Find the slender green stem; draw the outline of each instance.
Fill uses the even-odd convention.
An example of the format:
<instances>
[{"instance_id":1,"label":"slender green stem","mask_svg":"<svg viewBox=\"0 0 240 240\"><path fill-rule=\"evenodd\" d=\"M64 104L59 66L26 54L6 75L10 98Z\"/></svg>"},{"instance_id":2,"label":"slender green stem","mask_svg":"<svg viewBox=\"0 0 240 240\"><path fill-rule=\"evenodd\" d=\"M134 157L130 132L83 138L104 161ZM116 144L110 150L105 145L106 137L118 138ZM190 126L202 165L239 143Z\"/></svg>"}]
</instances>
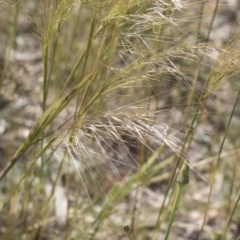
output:
<instances>
[{"instance_id":1,"label":"slender green stem","mask_svg":"<svg viewBox=\"0 0 240 240\"><path fill-rule=\"evenodd\" d=\"M168 240L169 235L172 227L173 221L175 217L176 211L178 207L183 190L185 185L188 184L189 180L189 168L188 163L184 163L180 171L177 179L178 187L175 200L173 206L170 218L167 229L164 240Z\"/></svg>"},{"instance_id":2,"label":"slender green stem","mask_svg":"<svg viewBox=\"0 0 240 240\"><path fill-rule=\"evenodd\" d=\"M176 196L172 210L172 212L170 216L170 218L167 229L164 240L167 240L169 236L170 232L173 222L173 221L175 217L176 211L178 207L179 202L182 194L183 188L184 188L183 185L178 185L178 187L177 191Z\"/></svg>"}]
</instances>

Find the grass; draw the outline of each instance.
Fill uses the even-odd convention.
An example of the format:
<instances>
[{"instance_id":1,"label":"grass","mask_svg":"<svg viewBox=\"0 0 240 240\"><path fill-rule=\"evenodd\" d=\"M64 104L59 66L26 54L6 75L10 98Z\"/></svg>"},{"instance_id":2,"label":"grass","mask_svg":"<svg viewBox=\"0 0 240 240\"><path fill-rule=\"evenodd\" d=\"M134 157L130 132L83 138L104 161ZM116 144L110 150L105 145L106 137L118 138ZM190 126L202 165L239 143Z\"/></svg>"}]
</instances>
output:
<instances>
[{"instance_id":1,"label":"grass","mask_svg":"<svg viewBox=\"0 0 240 240\"><path fill-rule=\"evenodd\" d=\"M212 34L220 13L227 8L221 1L154 1L131 0L109 1L34 1L0 2L2 36L1 43L4 47L1 54L1 117L7 126L3 131L0 146L3 151L3 162L0 173L1 193L0 197L1 223L0 233L1 239L182 239L237 239L239 235L239 214L237 210L239 203L238 165L239 147L238 107L239 87L238 81L240 52L236 18L229 40L218 45ZM41 49L41 71L35 70L38 62L29 60ZM17 57L19 53L29 55L25 60ZM24 98L27 103L17 107ZM182 183L182 178L188 179Z\"/></svg>"}]
</instances>

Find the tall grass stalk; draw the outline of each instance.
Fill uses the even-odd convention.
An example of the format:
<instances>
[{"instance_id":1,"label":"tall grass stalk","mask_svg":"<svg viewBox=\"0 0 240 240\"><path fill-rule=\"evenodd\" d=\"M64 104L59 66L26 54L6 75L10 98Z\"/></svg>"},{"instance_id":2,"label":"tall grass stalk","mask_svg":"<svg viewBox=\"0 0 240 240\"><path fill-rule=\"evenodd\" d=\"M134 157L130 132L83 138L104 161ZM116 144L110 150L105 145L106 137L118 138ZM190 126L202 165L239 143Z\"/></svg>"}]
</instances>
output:
<instances>
[{"instance_id":1,"label":"tall grass stalk","mask_svg":"<svg viewBox=\"0 0 240 240\"><path fill-rule=\"evenodd\" d=\"M177 179L178 189L176 194L175 199L172 210L168 225L164 240L167 240L169 237L170 232L173 222L179 203L185 185L188 184L189 180L189 168L188 164L184 163L184 164L181 169L178 175Z\"/></svg>"}]
</instances>

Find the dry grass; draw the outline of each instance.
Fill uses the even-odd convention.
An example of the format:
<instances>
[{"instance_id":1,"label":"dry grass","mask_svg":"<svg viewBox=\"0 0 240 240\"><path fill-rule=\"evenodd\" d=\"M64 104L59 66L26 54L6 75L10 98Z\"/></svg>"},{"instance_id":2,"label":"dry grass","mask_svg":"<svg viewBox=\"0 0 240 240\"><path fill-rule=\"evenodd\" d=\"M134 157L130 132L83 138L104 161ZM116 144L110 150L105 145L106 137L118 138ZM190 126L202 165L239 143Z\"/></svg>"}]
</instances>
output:
<instances>
[{"instance_id":1,"label":"dry grass","mask_svg":"<svg viewBox=\"0 0 240 240\"><path fill-rule=\"evenodd\" d=\"M0 2L2 39L1 62L1 116L3 161L0 174L1 186L1 239L200 239L237 239L239 232L239 214L236 210L239 201L238 136L238 121L239 117L238 96L239 59L238 18L232 19L229 37L222 40L216 35L219 20L233 10L221 1L144 1L140 0L102 1L32 1L25 0L16 2ZM190 170L190 181L183 191L182 184L177 192L175 180L183 176Z\"/></svg>"}]
</instances>

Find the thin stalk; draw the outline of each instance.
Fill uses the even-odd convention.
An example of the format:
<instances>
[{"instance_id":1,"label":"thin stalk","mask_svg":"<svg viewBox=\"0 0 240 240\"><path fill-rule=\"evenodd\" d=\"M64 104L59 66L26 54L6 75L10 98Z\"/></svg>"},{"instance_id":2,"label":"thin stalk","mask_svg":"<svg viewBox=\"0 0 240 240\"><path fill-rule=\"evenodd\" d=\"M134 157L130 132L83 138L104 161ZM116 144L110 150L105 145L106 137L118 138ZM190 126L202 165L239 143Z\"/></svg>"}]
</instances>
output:
<instances>
[{"instance_id":1,"label":"thin stalk","mask_svg":"<svg viewBox=\"0 0 240 240\"><path fill-rule=\"evenodd\" d=\"M227 220L226 225L223 232L221 239L221 240L225 240L226 239L225 235L226 237L226 233L229 226L231 222L233 216L237 208L238 204L240 201L240 189L236 200L232 210Z\"/></svg>"},{"instance_id":2,"label":"thin stalk","mask_svg":"<svg viewBox=\"0 0 240 240\"><path fill-rule=\"evenodd\" d=\"M70 238L69 236L71 232L71 227L70 229L71 223L70 225L69 211L69 207L67 208L66 221L63 232L64 232L63 240L66 240ZM66 196L69 196L70 188L70 174L67 174L66 177L66 181L65 186ZM69 165L65 166L68 168L67 173L69 173ZM71 207L74 209L76 209L75 206ZM72 218L75 219L75 216ZM75 211L73 212L78 212L76 211Z\"/></svg>"},{"instance_id":3,"label":"thin stalk","mask_svg":"<svg viewBox=\"0 0 240 240\"><path fill-rule=\"evenodd\" d=\"M3 66L2 73L1 71L0 85L0 89L1 89L3 82L3 81L6 77L6 76L8 69L10 61L10 57L12 49L13 49L16 47L15 40L17 31L18 19L21 4L21 0L20 2L19 0L15 6L14 22L13 23L11 35L9 40L8 43L5 56L5 60Z\"/></svg>"},{"instance_id":4,"label":"thin stalk","mask_svg":"<svg viewBox=\"0 0 240 240\"><path fill-rule=\"evenodd\" d=\"M236 178L238 170L238 163L239 155L237 152L237 156L235 158L235 162L233 164L232 169L233 167L232 172L233 172L231 180L230 188L228 196L227 204L227 208L226 209L228 213L230 210L231 203L234 184L236 182Z\"/></svg>"},{"instance_id":5,"label":"thin stalk","mask_svg":"<svg viewBox=\"0 0 240 240\"><path fill-rule=\"evenodd\" d=\"M86 52L85 59L82 71L82 76L84 76L86 69L88 61L89 53L93 38L93 35L96 21L97 13L97 8L94 12L91 24L90 32L89 34L87 46Z\"/></svg>"},{"instance_id":6,"label":"thin stalk","mask_svg":"<svg viewBox=\"0 0 240 240\"><path fill-rule=\"evenodd\" d=\"M43 60L44 64L44 71L43 76L44 80L43 87L43 96L42 107L42 111L45 112L46 108L46 104L48 92L49 85L48 80L48 62L49 46L49 41L48 39L46 44L45 42L44 52L44 56Z\"/></svg>"},{"instance_id":7,"label":"thin stalk","mask_svg":"<svg viewBox=\"0 0 240 240\"><path fill-rule=\"evenodd\" d=\"M61 17L64 15L65 9L66 8L63 4L63 6L54 6L57 8L62 8L60 19L58 24L56 33L56 37L53 44L53 51L51 55L51 60L49 64L49 55L50 49L49 51L51 41L51 37L53 32L54 22L53 23L52 18L53 17L48 14L47 13L46 19L47 19L45 23L45 31L46 37L43 48L43 62L44 66L43 71L43 80L44 78L43 85L43 100L42 107L43 113L46 109L46 105L48 94L53 65L57 48L58 41L61 29L64 21Z\"/></svg>"},{"instance_id":8,"label":"thin stalk","mask_svg":"<svg viewBox=\"0 0 240 240\"><path fill-rule=\"evenodd\" d=\"M90 49L93 37L93 36L95 25L97 13L97 8L94 12L91 24L90 33L89 32L88 42L86 50L85 59L82 71L82 75L81 79L85 74L85 73L88 61ZM80 94L78 97L76 105L76 110L75 118L78 114L78 109L81 110L83 103L87 94L88 90L90 86L91 80L89 80L86 87L80 102Z\"/></svg>"},{"instance_id":9,"label":"thin stalk","mask_svg":"<svg viewBox=\"0 0 240 240\"><path fill-rule=\"evenodd\" d=\"M80 65L86 54L86 49L80 56L72 69L72 70L67 79L62 89L62 93L61 91L60 94L61 96L65 90L66 89L68 84L72 81L75 74L77 70ZM79 77L78 80L80 79Z\"/></svg>"},{"instance_id":10,"label":"thin stalk","mask_svg":"<svg viewBox=\"0 0 240 240\"><path fill-rule=\"evenodd\" d=\"M79 57L72 69L69 75L62 88L63 92L65 90L68 84L72 81L75 74L84 57L86 53L86 49ZM73 49L72 48L74 44L74 40L77 34L76 35L78 26L79 28L79 23L81 14L80 14L82 10L82 6L80 4L79 8L79 12L78 10L77 16L74 27L72 35L69 46L69 51L70 53ZM68 58L67 63L68 61L69 63L71 56L68 55ZM59 93L62 94L62 92Z\"/></svg>"},{"instance_id":11,"label":"thin stalk","mask_svg":"<svg viewBox=\"0 0 240 240\"><path fill-rule=\"evenodd\" d=\"M197 82L199 75L201 67L201 63L197 63L199 64L196 70L195 71L194 77L192 83L189 95L188 96L186 107L184 114L184 118L183 123L181 127L183 129L185 129L189 115L191 103L192 103L195 90L196 90ZM203 60L202 56L201 59L200 58L199 62L202 62L202 58Z\"/></svg>"},{"instance_id":12,"label":"thin stalk","mask_svg":"<svg viewBox=\"0 0 240 240\"><path fill-rule=\"evenodd\" d=\"M79 7L75 23L73 29L71 38L70 43L69 47L70 46L69 52L70 51L72 50L72 46L74 45L74 39L75 39L77 35L78 29L80 25L81 13L83 8L82 6L84 5L79 5Z\"/></svg>"},{"instance_id":13,"label":"thin stalk","mask_svg":"<svg viewBox=\"0 0 240 240\"><path fill-rule=\"evenodd\" d=\"M207 213L210 202L210 198L212 191L213 185L213 181L214 183L216 173L220 160L220 158L225 141L228 133L232 118L234 114L235 110L239 97L240 93L240 89L239 88L235 101L230 117L228 121L228 123L225 131L224 136L219 149L215 166L213 170L213 172L211 180L211 184L209 192L208 198L205 209L205 212L202 225L200 230L200 234L198 240L200 240L202 239L203 229L204 231L204 226L206 221Z\"/></svg>"},{"instance_id":14,"label":"thin stalk","mask_svg":"<svg viewBox=\"0 0 240 240\"><path fill-rule=\"evenodd\" d=\"M137 217L138 210L137 206L140 199L142 199L142 192L143 194L142 187L143 183L139 183L141 184L137 184L136 189L136 190L133 201L133 205L131 213L131 231L132 235L134 235L137 239L137 236L138 232L136 231L137 227L137 220L136 215ZM145 148L140 146L137 148L140 148L137 154L138 155L140 160L139 163L140 168L139 168L140 170L142 165L143 167L143 159L147 159L145 157Z\"/></svg>"},{"instance_id":15,"label":"thin stalk","mask_svg":"<svg viewBox=\"0 0 240 240\"><path fill-rule=\"evenodd\" d=\"M42 108L42 112L44 113L46 109L46 104L48 92L49 86L49 80L47 76L48 72L48 63L49 45L49 36L47 36L47 42L45 44L43 54L43 66L44 64L43 71L43 77L44 81L43 86L43 93ZM45 147L44 146L44 129L42 129L42 131L41 136L42 134L41 148ZM44 156L41 156L41 173L43 173L43 168ZM47 30L48 32L48 28L47 26ZM41 175L42 177L42 174Z\"/></svg>"},{"instance_id":16,"label":"thin stalk","mask_svg":"<svg viewBox=\"0 0 240 240\"><path fill-rule=\"evenodd\" d=\"M173 222L173 221L175 217L176 211L178 207L182 194L183 190L185 185L188 184L189 180L189 168L188 163L184 163L182 166L177 179L178 187L175 200L174 202L172 211L168 225L164 240L168 240L168 239Z\"/></svg>"},{"instance_id":17,"label":"thin stalk","mask_svg":"<svg viewBox=\"0 0 240 240\"><path fill-rule=\"evenodd\" d=\"M219 4L219 0L216 0L216 2L213 14L211 21L210 26L208 30L208 32L206 40L208 42L209 41L209 37L212 30L213 23L215 19L217 12Z\"/></svg>"},{"instance_id":18,"label":"thin stalk","mask_svg":"<svg viewBox=\"0 0 240 240\"><path fill-rule=\"evenodd\" d=\"M133 206L131 212L131 232L134 233L135 233L136 216L137 210L138 196L140 189L139 191L140 186L138 184L136 187L136 190L133 201Z\"/></svg>"},{"instance_id":19,"label":"thin stalk","mask_svg":"<svg viewBox=\"0 0 240 240\"><path fill-rule=\"evenodd\" d=\"M200 38L201 30L202 21L203 13L205 2L206 1L202 1L199 12L200 13L199 16L197 31L196 39L196 43L198 43Z\"/></svg>"},{"instance_id":20,"label":"thin stalk","mask_svg":"<svg viewBox=\"0 0 240 240\"><path fill-rule=\"evenodd\" d=\"M56 36L55 40L53 44L53 51L51 55L52 55L51 58L49 70L47 82L47 89L49 89L49 85L51 78L52 73L53 65L54 62L57 49L58 42L60 33L62 28L63 22L63 20L61 20L58 25L57 30Z\"/></svg>"},{"instance_id":21,"label":"thin stalk","mask_svg":"<svg viewBox=\"0 0 240 240\"><path fill-rule=\"evenodd\" d=\"M215 169L214 164L213 162L212 171L210 182L210 187L208 196L206 205L205 207L203 220L202 225L200 231L198 240L201 240L202 238L203 231L206 220L208 208L210 203L210 197L212 192L213 186L215 175Z\"/></svg>"}]
</instances>

